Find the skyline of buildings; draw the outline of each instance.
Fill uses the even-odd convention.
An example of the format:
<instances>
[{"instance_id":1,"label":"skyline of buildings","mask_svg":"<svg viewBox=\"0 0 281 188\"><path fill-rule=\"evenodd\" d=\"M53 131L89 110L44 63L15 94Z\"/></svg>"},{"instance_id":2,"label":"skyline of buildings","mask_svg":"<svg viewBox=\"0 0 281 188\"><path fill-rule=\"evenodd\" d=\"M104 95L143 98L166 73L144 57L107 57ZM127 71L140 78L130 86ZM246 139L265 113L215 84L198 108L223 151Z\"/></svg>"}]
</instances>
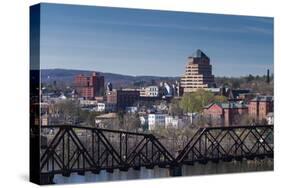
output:
<instances>
[{"instance_id":1,"label":"skyline of buildings","mask_svg":"<svg viewBox=\"0 0 281 188\"><path fill-rule=\"evenodd\" d=\"M194 118L200 121L200 115L209 126L216 125L229 126L238 124L245 120L245 114L249 121L266 122L273 123L273 96L261 96L249 89L237 89L221 87L217 87L214 79L215 77L212 73L212 66L210 62L210 58L202 51L198 48L192 55L188 57L188 62L183 67L184 73L179 82L176 79L169 82L164 81L151 83L150 85L144 86L122 88L116 89L111 82L105 83L105 77L99 73L94 71L89 75L78 74L73 76L73 91L68 95L70 100L79 101L80 109L104 113L114 113L123 112L129 114L139 114L139 118L142 127L146 127L151 130L158 126L167 128L171 125L178 128L193 122L193 113L185 115L178 111L176 115L170 115L174 113L169 110L169 104L173 100L181 100L181 96L186 93L195 92L199 89L203 89L208 91L217 96L226 97L226 102L210 102L206 105L202 107L202 112L198 112ZM58 102L68 99L63 93L54 100ZM42 117L45 125L48 121L48 117L45 113ZM269 71L267 71L266 83L269 83ZM162 105L158 104L160 100L166 104ZM99 126L102 126L103 122L99 120ZM44 97L49 101L48 95Z\"/></svg>"}]
</instances>

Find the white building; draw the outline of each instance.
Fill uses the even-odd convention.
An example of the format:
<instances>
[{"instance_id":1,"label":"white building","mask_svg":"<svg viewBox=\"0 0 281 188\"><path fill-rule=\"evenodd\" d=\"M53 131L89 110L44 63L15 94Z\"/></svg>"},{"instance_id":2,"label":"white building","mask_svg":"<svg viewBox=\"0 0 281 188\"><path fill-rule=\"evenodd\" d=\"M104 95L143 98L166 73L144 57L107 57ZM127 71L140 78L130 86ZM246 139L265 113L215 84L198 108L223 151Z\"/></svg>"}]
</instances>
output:
<instances>
[{"instance_id":1,"label":"white building","mask_svg":"<svg viewBox=\"0 0 281 188\"><path fill-rule=\"evenodd\" d=\"M147 129L148 123L148 116L146 115L141 116L139 117L141 126L144 127L146 127Z\"/></svg>"},{"instance_id":2,"label":"white building","mask_svg":"<svg viewBox=\"0 0 281 188\"><path fill-rule=\"evenodd\" d=\"M167 115L165 118L165 126L167 127L172 126L173 121L174 117L172 116Z\"/></svg>"},{"instance_id":3,"label":"white building","mask_svg":"<svg viewBox=\"0 0 281 188\"><path fill-rule=\"evenodd\" d=\"M158 97L159 95L159 90L158 86L149 86L145 88L142 88L140 91L140 96L143 97Z\"/></svg>"},{"instance_id":4,"label":"white building","mask_svg":"<svg viewBox=\"0 0 281 188\"><path fill-rule=\"evenodd\" d=\"M106 103L97 103L96 111L101 112L114 112L116 109L116 104Z\"/></svg>"},{"instance_id":5,"label":"white building","mask_svg":"<svg viewBox=\"0 0 281 188\"><path fill-rule=\"evenodd\" d=\"M80 99L79 101L81 106L93 106L97 104L97 101L95 100L90 100Z\"/></svg>"},{"instance_id":6,"label":"white building","mask_svg":"<svg viewBox=\"0 0 281 188\"><path fill-rule=\"evenodd\" d=\"M274 114L271 112L267 114L267 122L269 125L273 125L274 123Z\"/></svg>"},{"instance_id":7,"label":"white building","mask_svg":"<svg viewBox=\"0 0 281 188\"><path fill-rule=\"evenodd\" d=\"M205 88L206 91L209 91L215 94L219 94L221 91L221 89L219 88Z\"/></svg>"},{"instance_id":8,"label":"white building","mask_svg":"<svg viewBox=\"0 0 281 188\"><path fill-rule=\"evenodd\" d=\"M148 114L148 129L151 130L155 129L155 127L165 127L165 120L166 114Z\"/></svg>"},{"instance_id":9,"label":"white building","mask_svg":"<svg viewBox=\"0 0 281 188\"><path fill-rule=\"evenodd\" d=\"M104 112L106 108L106 104L104 103L97 103L97 111L100 112Z\"/></svg>"},{"instance_id":10,"label":"white building","mask_svg":"<svg viewBox=\"0 0 281 188\"><path fill-rule=\"evenodd\" d=\"M175 117L171 116L168 116L168 114L165 118L165 126L166 128L170 127L177 128L182 128L187 125L187 120L180 118L176 116Z\"/></svg>"}]
</instances>

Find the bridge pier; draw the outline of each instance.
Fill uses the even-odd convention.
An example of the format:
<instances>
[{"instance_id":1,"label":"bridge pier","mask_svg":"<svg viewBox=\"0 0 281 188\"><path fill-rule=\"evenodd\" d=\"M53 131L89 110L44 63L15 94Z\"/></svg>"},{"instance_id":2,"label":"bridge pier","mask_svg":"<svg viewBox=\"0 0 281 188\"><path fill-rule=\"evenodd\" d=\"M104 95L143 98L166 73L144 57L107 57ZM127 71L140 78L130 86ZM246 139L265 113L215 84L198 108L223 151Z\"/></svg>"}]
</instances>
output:
<instances>
[{"instance_id":1,"label":"bridge pier","mask_svg":"<svg viewBox=\"0 0 281 188\"><path fill-rule=\"evenodd\" d=\"M66 177L70 177L71 173L67 171L64 171L62 174L62 176Z\"/></svg>"},{"instance_id":2,"label":"bridge pier","mask_svg":"<svg viewBox=\"0 0 281 188\"><path fill-rule=\"evenodd\" d=\"M112 168L107 168L106 171L108 173L113 173L114 171L114 169Z\"/></svg>"},{"instance_id":3,"label":"bridge pier","mask_svg":"<svg viewBox=\"0 0 281 188\"><path fill-rule=\"evenodd\" d=\"M129 166L122 166L124 167L120 167L119 170L122 171L127 172L129 168Z\"/></svg>"},{"instance_id":4,"label":"bridge pier","mask_svg":"<svg viewBox=\"0 0 281 188\"><path fill-rule=\"evenodd\" d=\"M81 171L77 172L78 175L83 176L85 175L85 171Z\"/></svg>"},{"instance_id":5,"label":"bridge pier","mask_svg":"<svg viewBox=\"0 0 281 188\"><path fill-rule=\"evenodd\" d=\"M100 169L94 169L90 171L94 174L99 174L100 173Z\"/></svg>"},{"instance_id":6,"label":"bridge pier","mask_svg":"<svg viewBox=\"0 0 281 188\"><path fill-rule=\"evenodd\" d=\"M154 167L154 165L152 164L147 164L149 165L145 165L146 169L153 169Z\"/></svg>"},{"instance_id":7,"label":"bridge pier","mask_svg":"<svg viewBox=\"0 0 281 188\"><path fill-rule=\"evenodd\" d=\"M173 166L169 167L169 175L172 177L182 176L182 166L180 165L175 165L177 166Z\"/></svg>"},{"instance_id":8,"label":"bridge pier","mask_svg":"<svg viewBox=\"0 0 281 188\"><path fill-rule=\"evenodd\" d=\"M139 171L141 168L140 166L133 166L132 168L135 170Z\"/></svg>"},{"instance_id":9,"label":"bridge pier","mask_svg":"<svg viewBox=\"0 0 281 188\"><path fill-rule=\"evenodd\" d=\"M40 185L43 185L54 184L53 179L54 179L54 175L52 174L41 174L40 177Z\"/></svg>"}]
</instances>

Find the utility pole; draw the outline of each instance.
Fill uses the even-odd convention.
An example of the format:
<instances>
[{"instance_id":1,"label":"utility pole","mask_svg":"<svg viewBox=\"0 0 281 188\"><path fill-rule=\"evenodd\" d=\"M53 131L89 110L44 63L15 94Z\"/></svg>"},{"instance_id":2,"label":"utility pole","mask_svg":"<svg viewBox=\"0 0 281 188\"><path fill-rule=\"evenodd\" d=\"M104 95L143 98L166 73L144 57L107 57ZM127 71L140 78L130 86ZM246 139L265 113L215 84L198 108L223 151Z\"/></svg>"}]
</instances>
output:
<instances>
[{"instance_id":1,"label":"utility pole","mask_svg":"<svg viewBox=\"0 0 281 188\"><path fill-rule=\"evenodd\" d=\"M270 81L270 75L269 77L270 72L268 68L267 71L267 75L266 82L269 83Z\"/></svg>"}]
</instances>

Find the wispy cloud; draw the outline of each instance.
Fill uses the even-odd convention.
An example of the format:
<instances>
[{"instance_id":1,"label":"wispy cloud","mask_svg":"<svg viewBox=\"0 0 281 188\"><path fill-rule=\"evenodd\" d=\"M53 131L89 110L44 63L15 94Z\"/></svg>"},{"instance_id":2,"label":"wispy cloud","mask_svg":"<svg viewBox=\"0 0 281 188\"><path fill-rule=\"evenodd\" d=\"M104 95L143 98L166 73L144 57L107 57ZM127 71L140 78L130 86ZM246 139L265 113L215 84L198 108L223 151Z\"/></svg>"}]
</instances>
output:
<instances>
[{"instance_id":1,"label":"wispy cloud","mask_svg":"<svg viewBox=\"0 0 281 188\"><path fill-rule=\"evenodd\" d=\"M249 26L245 28L247 29L247 30L251 32L260 33L270 35L274 34L273 33L273 29L269 29L260 27Z\"/></svg>"},{"instance_id":2,"label":"wispy cloud","mask_svg":"<svg viewBox=\"0 0 281 188\"><path fill-rule=\"evenodd\" d=\"M271 24L272 25L274 21L273 17L247 17L248 20L260 23Z\"/></svg>"},{"instance_id":3,"label":"wispy cloud","mask_svg":"<svg viewBox=\"0 0 281 188\"><path fill-rule=\"evenodd\" d=\"M195 25L190 26L189 27L187 22L186 25L171 24L169 23L165 24L151 23L136 23L138 22L133 23L116 21L95 21L91 20L90 22L94 24L113 25L127 26L136 27L140 27L169 29L173 29L191 31L201 31L210 32L231 33L256 33L260 34L271 35L273 34L273 30L270 28L261 27L253 26L244 26L238 27L240 26L233 27L229 27L209 26L205 26L207 25L201 26L200 25L194 26Z\"/></svg>"}]
</instances>

